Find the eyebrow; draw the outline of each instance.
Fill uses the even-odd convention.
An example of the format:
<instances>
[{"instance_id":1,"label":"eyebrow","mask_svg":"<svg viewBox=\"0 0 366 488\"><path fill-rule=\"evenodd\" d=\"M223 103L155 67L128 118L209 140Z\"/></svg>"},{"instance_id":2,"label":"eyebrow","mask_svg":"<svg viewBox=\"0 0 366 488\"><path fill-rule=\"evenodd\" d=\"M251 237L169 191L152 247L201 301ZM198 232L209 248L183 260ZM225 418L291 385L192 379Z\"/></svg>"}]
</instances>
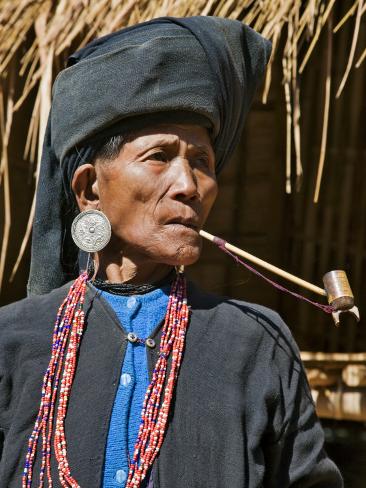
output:
<instances>
[{"instance_id":1,"label":"eyebrow","mask_svg":"<svg viewBox=\"0 0 366 488\"><path fill-rule=\"evenodd\" d=\"M159 139L149 140L150 136L145 136L148 140L141 143L140 147L141 151L146 151L158 146L167 146L165 145L174 146L178 146L180 139L177 135L165 135L167 136L162 135ZM213 148L208 144L200 144L188 143L188 150L196 150L204 152L208 154L214 154Z\"/></svg>"},{"instance_id":2,"label":"eyebrow","mask_svg":"<svg viewBox=\"0 0 366 488\"><path fill-rule=\"evenodd\" d=\"M188 145L191 146L196 149L206 152L213 152L213 150L211 146L204 144L199 144L197 145L192 144Z\"/></svg>"}]
</instances>

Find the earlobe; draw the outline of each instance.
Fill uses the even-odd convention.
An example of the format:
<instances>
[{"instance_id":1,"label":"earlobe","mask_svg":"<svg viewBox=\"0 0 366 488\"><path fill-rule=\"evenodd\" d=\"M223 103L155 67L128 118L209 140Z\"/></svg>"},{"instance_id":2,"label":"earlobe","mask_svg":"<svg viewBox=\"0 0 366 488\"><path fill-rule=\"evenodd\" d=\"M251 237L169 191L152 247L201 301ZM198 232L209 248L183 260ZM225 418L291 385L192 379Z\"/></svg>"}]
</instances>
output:
<instances>
[{"instance_id":1,"label":"earlobe","mask_svg":"<svg viewBox=\"0 0 366 488\"><path fill-rule=\"evenodd\" d=\"M80 166L75 172L73 177L71 186L77 202L80 211L92 209L97 209L99 205L99 191L96 171L94 165L88 163Z\"/></svg>"}]
</instances>

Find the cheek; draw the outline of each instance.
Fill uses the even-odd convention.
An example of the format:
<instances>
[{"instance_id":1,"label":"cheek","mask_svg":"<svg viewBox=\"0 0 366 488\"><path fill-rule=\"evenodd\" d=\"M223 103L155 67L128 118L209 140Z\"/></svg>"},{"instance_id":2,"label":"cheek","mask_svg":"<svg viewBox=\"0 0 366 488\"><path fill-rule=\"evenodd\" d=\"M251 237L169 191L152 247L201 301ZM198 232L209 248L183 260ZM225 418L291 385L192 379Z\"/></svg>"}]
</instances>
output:
<instances>
[{"instance_id":1,"label":"cheek","mask_svg":"<svg viewBox=\"0 0 366 488\"><path fill-rule=\"evenodd\" d=\"M114 233L121 237L142 234L147 232L151 232L151 227L153 223L153 217L158 200L158 192L156 186L156 179L152 178L144 178L140 175L120 174L117 172L100 185L100 208L107 216L111 223Z\"/></svg>"}]
</instances>

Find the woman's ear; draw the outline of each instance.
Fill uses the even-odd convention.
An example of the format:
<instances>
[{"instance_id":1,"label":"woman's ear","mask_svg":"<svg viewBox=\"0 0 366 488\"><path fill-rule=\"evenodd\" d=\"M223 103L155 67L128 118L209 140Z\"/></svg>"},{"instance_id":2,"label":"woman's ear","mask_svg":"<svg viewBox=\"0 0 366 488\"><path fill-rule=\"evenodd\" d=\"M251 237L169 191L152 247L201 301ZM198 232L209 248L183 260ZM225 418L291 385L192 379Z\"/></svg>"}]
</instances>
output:
<instances>
[{"instance_id":1,"label":"woman's ear","mask_svg":"<svg viewBox=\"0 0 366 488\"><path fill-rule=\"evenodd\" d=\"M71 186L77 202L80 211L92 209L97 209L99 205L99 192L96 171L94 165L87 163L89 164L84 164L77 168L73 177Z\"/></svg>"}]
</instances>

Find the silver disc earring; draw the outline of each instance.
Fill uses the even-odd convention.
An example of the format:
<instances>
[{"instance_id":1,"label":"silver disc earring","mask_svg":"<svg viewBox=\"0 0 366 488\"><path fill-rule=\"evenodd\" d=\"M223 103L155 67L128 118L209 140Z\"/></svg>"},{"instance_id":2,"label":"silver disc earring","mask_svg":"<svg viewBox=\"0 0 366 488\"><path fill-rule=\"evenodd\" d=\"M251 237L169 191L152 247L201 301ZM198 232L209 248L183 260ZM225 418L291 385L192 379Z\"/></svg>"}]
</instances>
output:
<instances>
[{"instance_id":1,"label":"silver disc earring","mask_svg":"<svg viewBox=\"0 0 366 488\"><path fill-rule=\"evenodd\" d=\"M71 228L72 237L75 243L80 249L90 253L102 250L108 243L111 237L111 226L109 221L105 214L101 211L92 209L84 211L77 215L73 221Z\"/></svg>"}]
</instances>

